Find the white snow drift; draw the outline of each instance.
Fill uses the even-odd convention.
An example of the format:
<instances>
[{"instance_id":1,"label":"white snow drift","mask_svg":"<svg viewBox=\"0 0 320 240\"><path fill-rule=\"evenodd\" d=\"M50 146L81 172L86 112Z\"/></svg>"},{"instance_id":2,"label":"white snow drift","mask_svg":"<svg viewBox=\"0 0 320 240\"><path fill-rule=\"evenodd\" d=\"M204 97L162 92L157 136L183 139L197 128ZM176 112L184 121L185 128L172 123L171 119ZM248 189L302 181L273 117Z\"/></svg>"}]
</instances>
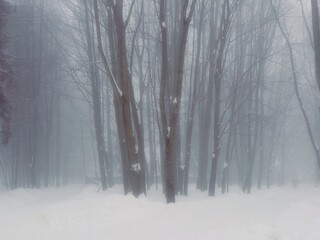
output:
<instances>
[{"instance_id":1,"label":"white snow drift","mask_svg":"<svg viewBox=\"0 0 320 240\"><path fill-rule=\"evenodd\" d=\"M137 199L131 196L123 196L120 189L115 189L104 192L98 192L94 186L71 186L58 189L4 191L0 192L0 240L7 240L137 240L236 240L320 240L320 189L309 186L304 186L297 189L289 187L259 191L255 191L250 195L245 195L235 188L232 189L233 193L213 198L209 198L204 194L195 191L191 191L192 198L178 197L176 204L166 205L161 193L153 191L148 196Z\"/></svg>"}]
</instances>

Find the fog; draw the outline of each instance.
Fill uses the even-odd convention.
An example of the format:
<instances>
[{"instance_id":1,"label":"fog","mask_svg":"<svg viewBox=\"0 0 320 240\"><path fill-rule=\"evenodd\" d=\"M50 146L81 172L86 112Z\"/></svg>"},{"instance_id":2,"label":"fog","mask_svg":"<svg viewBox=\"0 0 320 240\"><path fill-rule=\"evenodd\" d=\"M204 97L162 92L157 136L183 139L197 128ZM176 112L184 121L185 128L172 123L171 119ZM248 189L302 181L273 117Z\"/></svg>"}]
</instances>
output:
<instances>
[{"instance_id":1,"label":"fog","mask_svg":"<svg viewBox=\"0 0 320 240\"><path fill-rule=\"evenodd\" d=\"M318 0L55 0L0 0L0 240L80 239L185 239L254 240L258 239L299 240L320 240L320 203L319 199L320 169L320 24Z\"/></svg>"},{"instance_id":2,"label":"fog","mask_svg":"<svg viewBox=\"0 0 320 240\"><path fill-rule=\"evenodd\" d=\"M0 1L1 13L1 98L2 140L0 165L1 189L57 187L72 184L95 184L103 191L120 185L124 194L137 196L148 193L148 188L155 188L166 196L167 202L175 202L176 195L187 195L190 184L210 196L229 192L229 186L237 186L248 194L253 189L263 189L307 183L314 186L318 185L320 161L319 146L319 84L316 70L319 41L314 31L319 27L309 1L270 0L178 1L83 1L79 0L39 1Z\"/></svg>"}]
</instances>

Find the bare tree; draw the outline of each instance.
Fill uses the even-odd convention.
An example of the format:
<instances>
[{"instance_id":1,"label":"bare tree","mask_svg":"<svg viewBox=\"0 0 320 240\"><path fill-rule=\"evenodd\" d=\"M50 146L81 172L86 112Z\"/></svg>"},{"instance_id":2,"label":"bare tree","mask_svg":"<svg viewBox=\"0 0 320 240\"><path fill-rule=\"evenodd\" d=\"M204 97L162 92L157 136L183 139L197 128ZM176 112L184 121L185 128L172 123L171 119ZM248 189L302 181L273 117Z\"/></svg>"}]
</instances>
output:
<instances>
[{"instance_id":1,"label":"bare tree","mask_svg":"<svg viewBox=\"0 0 320 240\"><path fill-rule=\"evenodd\" d=\"M176 134L177 134L176 129L180 112L182 89L185 52L190 22L195 8L196 0L193 0L190 6L189 12L187 15L187 10L189 3L189 1L182 2L182 6L180 14L181 23L180 24L180 31L177 65L177 75L176 84L174 88L175 97L171 102L171 113L169 114L165 107L165 89L168 78L167 74L168 70L168 39L166 23L166 1L160 0L160 25L162 36L162 70L161 75L160 98L160 106L162 129L162 134L165 139L164 153L165 157L165 170L166 188L165 188L167 203L175 202L175 193L173 157L173 153Z\"/></svg>"}]
</instances>

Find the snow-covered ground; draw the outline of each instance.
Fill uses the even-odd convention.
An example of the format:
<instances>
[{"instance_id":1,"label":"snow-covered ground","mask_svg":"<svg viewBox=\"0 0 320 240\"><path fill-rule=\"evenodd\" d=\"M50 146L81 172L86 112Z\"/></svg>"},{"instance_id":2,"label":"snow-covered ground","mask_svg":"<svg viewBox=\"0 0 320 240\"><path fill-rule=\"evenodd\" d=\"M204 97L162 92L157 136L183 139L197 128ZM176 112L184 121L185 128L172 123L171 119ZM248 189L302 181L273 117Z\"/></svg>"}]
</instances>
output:
<instances>
[{"instance_id":1,"label":"snow-covered ground","mask_svg":"<svg viewBox=\"0 0 320 240\"><path fill-rule=\"evenodd\" d=\"M291 187L277 188L269 190L255 191L250 195L244 195L237 188L233 188L230 194L209 198L204 194L191 190L191 197L178 197L176 204L166 205L164 199L159 192L152 191L148 196L136 199L131 196L122 196L120 187L106 192L98 192L95 186L81 186L77 185L55 189L4 191L0 192L0 240L111 240L115 239L130 240L239 240L320 240L320 190L311 186L300 186L297 190Z\"/></svg>"}]
</instances>

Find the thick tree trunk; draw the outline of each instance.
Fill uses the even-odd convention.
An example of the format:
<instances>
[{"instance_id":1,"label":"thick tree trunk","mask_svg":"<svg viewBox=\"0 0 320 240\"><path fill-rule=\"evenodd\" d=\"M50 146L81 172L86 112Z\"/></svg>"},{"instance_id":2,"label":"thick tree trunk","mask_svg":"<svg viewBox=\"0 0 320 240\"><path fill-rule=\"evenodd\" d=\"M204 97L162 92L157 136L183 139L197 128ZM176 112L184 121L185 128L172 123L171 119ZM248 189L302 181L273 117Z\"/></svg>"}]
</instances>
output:
<instances>
[{"instance_id":1,"label":"thick tree trunk","mask_svg":"<svg viewBox=\"0 0 320 240\"><path fill-rule=\"evenodd\" d=\"M131 189L129 181L129 164L127 146L125 141L123 116L121 110L121 98L113 90L113 102L115 113L117 128L118 137L118 141L120 149L121 158L122 172L122 177L124 192L126 195ZM118 77L117 64L116 49L115 51L116 46L114 38L115 32L114 25L114 21L112 12L110 8L107 8L108 20L107 30L106 30L109 42L109 46L111 58L111 70L117 81ZM119 84L119 81L116 82Z\"/></svg>"},{"instance_id":2,"label":"thick tree trunk","mask_svg":"<svg viewBox=\"0 0 320 240\"><path fill-rule=\"evenodd\" d=\"M137 117L136 112L135 103L132 102L134 98L132 88L132 84L130 75L128 71L128 67L126 47L125 32L125 27L123 19L123 1L119 0L113 7L117 38L118 46L117 56L119 67L119 81L121 85L122 93L122 107L124 124L124 128L125 138L127 146L129 163L129 174L132 191L134 196L138 196L145 191L144 173L145 167L143 160L139 161L139 142L137 145L132 125L132 124L136 123L138 137L138 141L142 139L141 132L137 123ZM145 151L142 148L141 151ZM131 114L134 113L133 117Z\"/></svg>"}]
</instances>

